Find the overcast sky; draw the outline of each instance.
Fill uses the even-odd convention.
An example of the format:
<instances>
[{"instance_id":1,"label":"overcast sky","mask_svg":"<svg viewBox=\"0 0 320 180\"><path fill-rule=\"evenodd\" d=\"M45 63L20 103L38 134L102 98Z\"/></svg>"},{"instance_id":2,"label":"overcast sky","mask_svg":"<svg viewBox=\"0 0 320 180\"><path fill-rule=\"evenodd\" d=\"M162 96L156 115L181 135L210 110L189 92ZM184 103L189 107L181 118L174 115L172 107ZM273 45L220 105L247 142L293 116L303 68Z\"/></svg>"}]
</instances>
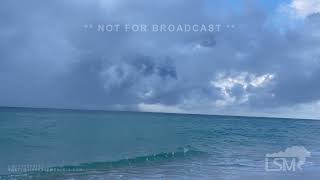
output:
<instances>
[{"instance_id":1,"label":"overcast sky","mask_svg":"<svg viewBox=\"0 0 320 180\"><path fill-rule=\"evenodd\" d=\"M235 0L120 0L53 0L49 1L37 0L1 0L0 7L0 106L48 107L145 111L191 113L308 118L320 119L320 13L320 0L275 0L271 1ZM221 25L220 31L208 32L127 32L123 30L108 32L97 31L98 24L145 24L149 25L160 24L171 24L177 26L181 24L210 24Z\"/></svg>"}]
</instances>

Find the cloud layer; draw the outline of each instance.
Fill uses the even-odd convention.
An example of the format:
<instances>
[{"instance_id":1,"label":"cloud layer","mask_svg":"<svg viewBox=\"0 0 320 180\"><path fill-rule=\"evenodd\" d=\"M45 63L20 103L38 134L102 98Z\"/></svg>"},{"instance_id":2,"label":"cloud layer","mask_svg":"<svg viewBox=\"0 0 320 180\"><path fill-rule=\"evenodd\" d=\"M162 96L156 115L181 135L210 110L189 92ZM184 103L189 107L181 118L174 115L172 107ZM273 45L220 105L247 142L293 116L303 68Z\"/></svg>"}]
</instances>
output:
<instances>
[{"instance_id":1,"label":"cloud layer","mask_svg":"<svg viewBox=\"0 0 320 180\"><path fill-rule=\"evenodd\" d=\"M260 4L244 1L238 9L230 10L230 6L223 1L217 1L213 4L203 0L171 0L155 1L139 0L135 1L125 0L86 0L54 1L46 2L38 0L23 1L11 0L3 0L0 7L0 102L2 106L27 106L100 109L131 110L220 114L277 116L319 118L320 86L320 15L317 14L319 2L315 0L307 4L299 0L295 0L287 4L279 4L279 8L288 7L302 17L294 28L284 28L285 20L272 24L277 17L271 15L275 10L264 10ZM140 33L130 32L100 32L83 28L89 24L214 24L235 25L234 28L223 28L218 32L189 33L151 32ZM281 11L281 17L286 16L295 24L297 20L289 18L290 13Z\"/></svg>"}]
</instances>

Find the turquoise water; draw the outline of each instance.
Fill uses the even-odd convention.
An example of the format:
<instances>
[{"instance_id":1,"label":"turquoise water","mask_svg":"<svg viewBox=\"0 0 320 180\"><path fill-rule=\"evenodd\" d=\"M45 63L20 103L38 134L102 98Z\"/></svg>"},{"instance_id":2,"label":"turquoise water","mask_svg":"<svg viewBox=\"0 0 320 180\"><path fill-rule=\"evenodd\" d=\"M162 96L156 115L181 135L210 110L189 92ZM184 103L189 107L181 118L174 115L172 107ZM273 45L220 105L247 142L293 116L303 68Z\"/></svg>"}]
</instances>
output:
<instances>
[{"instance_id":1,"label":"turquoise water","mask_svg":"<svg viewBox=\"0 0 320 180\"><path fill-rule=\"evenodd\" d=\"M320 161L320 121L314 120L306 120L220 116L188 115L149 113L89 111L18 108L0 108L0 171L1 179L8 179L12 178L21 179L258 179L301 179L319 179ZM291 146L303 146L312 154L302 170L294 172L265 172L265 154L282 151Z\"/></svg>"}]
</instances>

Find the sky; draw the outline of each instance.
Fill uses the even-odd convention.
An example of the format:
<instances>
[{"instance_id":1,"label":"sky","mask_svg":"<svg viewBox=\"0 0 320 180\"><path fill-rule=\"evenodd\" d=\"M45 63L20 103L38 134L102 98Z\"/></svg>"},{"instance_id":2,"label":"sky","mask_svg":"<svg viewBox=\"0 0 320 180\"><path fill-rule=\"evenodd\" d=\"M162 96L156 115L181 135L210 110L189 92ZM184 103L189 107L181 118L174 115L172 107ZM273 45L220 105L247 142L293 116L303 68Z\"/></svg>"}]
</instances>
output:
<instances>
[{"instance_id":1,"label":"sky","mask_svg":"<svg viewBox=\"0 0 320 180\"><path fill-rule=\"evenodd\" d=\"M23 1L13 0L1 0L0 10L0 106L39 107L118 110L231 115L283 117L320 119L320 0L272 0L268 1L256 0L161 0L156 1L142 0L54 0L50 1L36 0ZM123 30L106 32L98 31L97 26L110 24L130 25L137 24L157 25L206 24L221 25L219 31L209 32L136 32Z\"/></svg>"}]
</instances>

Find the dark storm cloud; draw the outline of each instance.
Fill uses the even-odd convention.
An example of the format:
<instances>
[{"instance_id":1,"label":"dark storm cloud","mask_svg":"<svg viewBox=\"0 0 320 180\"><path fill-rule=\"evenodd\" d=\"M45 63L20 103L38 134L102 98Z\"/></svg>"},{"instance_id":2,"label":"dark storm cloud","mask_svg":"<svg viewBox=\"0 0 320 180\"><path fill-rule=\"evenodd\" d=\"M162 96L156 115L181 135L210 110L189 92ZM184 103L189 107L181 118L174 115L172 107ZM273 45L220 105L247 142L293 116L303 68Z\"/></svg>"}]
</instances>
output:
<instances>
[{"instance_id":1,"label":"dark storm cloud","mask_svg":"<svg viewBox=\"0 0 320 180\"><path fill-rule=\"evenodd\" d=\"M91 1L87 0L53 1L48 2L33 0L29 1L3 0L0 7L0 105L19 106L39 106L81 108L122 109L137 109L141 103L148 104L160 104L164 106L175 106L188 110L206 109L207 113L219 113L218 108L240 109L244 107L251 108L258 112L266 108L275 108L288 107L320 100L320 84L316 82L320 79L319 43L319 15L315 14L307 18L304 24L298 28L280 32L266 26L269 15L260 9L258 4L247 3L241 11L231 12L218 1L207 13L206 1L180 0L148 1L144 0L130 1L122 0L118 1L112 0ZM208 23L235 24L235 29L222 28L220 32L210 33L167 33L101 32L85 29L85 25L91 24L95 27L99 24L204 24Z\"/></svg>"}]
</instances>

